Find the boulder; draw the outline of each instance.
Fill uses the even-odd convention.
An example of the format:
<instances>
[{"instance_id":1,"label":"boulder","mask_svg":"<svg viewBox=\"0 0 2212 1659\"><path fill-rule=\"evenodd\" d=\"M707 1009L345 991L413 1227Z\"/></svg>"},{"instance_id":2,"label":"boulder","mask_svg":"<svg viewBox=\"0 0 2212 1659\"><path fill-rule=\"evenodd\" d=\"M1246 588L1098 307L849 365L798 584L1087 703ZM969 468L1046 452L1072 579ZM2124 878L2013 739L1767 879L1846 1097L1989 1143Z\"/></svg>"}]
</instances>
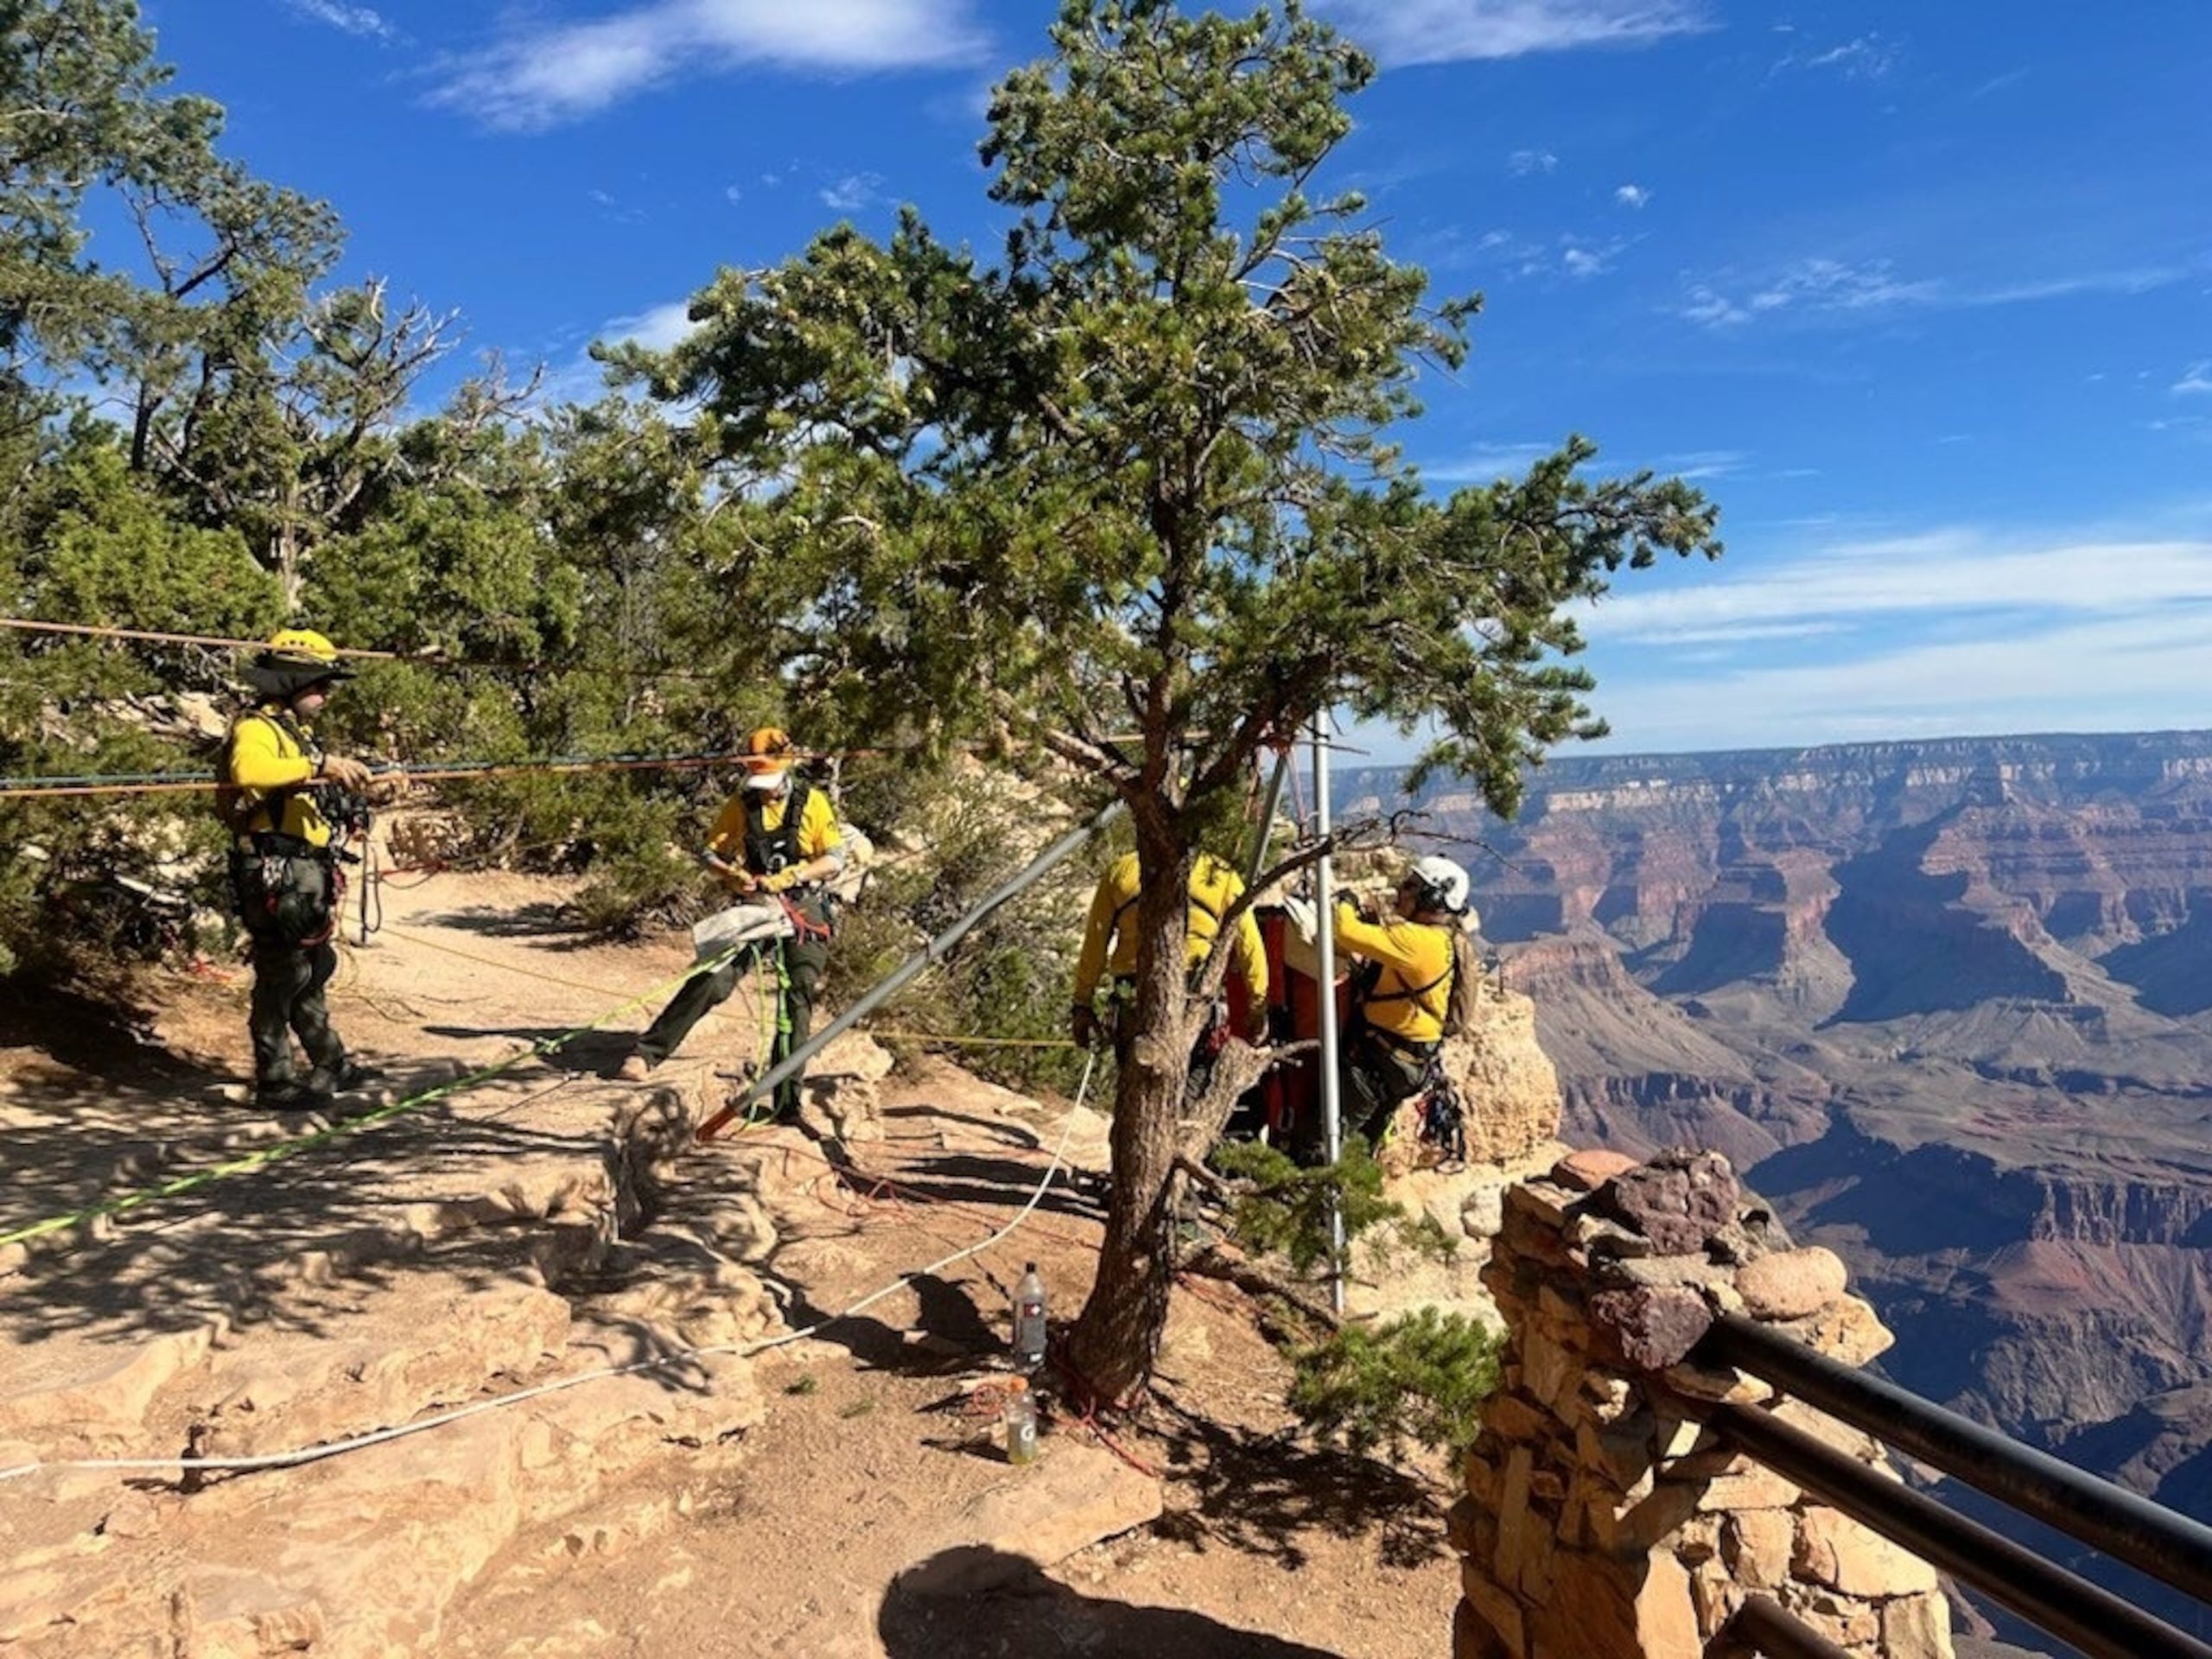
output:
<instances>
[{"instance_id":1,"label":"boulder","mask_svg":"<svg viewBox=\"0 0 2212 1659\"><path fill-rule=\"evenodd\" d=\"M1647 1236L1662 1255L1702 1251L1710 1239L1736 1221L1741 1200L1741 1190L1728 1160L1711 1152L1662 1152L1642 1165L1613 1177L1601 1191L1606 1206L1615 1216Z\"/></svg>"},{"instance_id":2,"label":"boulder","mask_svg":"<svg viewBox=\"0 0 2212 1659\"><path fill-rule=\"evenodd\" d=\"M1611 1338L1623 1360L1643 1370L1660 1370L1681 1362L1710 1328L1713 1316L1704 1298L1688 1287L1661 1286L1601 1291L1590 1299L1589 1308L1594 1325Z\"/></svg>"},{"instance_id":3,"label":"boulder","mask_svg":"<svg viewBox=\"0 0 2212 1659\"><path fill-rule=\"evenodd\" d=\"M1815 1246L1761 1256L1740 1268L1735 1284L1751 1317L1765 1320L1789 1320L1813 1315L1845 1294L1848 1278L1842 1261L1827 1249Z\"/></svg>"}]
</instances>

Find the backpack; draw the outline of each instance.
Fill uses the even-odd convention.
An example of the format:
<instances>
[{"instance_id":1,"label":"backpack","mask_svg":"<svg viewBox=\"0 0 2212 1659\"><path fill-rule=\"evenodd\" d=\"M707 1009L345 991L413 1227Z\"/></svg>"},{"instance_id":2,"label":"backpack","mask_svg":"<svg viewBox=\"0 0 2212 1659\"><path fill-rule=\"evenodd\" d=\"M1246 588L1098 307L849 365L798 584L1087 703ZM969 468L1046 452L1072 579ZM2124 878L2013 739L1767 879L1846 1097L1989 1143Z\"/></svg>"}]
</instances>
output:
<instances>
[{"instance_id":1,"label":"backpack","mask_svg":"<svg viewBox=\"0 0 2212 1659\"><path fill-rule=\"evenodd\" d=\"M1442 1036L1447 1039L1469 1034L1478 1021L1484 966L1472 934L1458 926L1452 930L1452 977L1442 1023Z\"/></svg>"}]
</instances>

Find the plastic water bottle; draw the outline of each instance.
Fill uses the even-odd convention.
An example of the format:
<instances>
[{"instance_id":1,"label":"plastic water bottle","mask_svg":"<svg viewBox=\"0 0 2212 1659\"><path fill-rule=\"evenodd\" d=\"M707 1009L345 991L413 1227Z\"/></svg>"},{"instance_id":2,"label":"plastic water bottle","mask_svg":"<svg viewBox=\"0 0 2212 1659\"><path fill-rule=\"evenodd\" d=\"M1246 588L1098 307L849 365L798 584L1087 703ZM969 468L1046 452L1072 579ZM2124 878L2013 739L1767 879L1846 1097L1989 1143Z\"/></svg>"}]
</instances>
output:
<instances>
[{"instance_id":1,"label":"plastic water bottle","mask_svg":"<svg viewBox=\"0 0 2212 1659\"><path fill-rule=\"evenodd\" d=\"M1046 1290L1034 1262L1028 1262L1014 1295L1012 1358L1016 1370L1026 1373L1036 1370L1044 1362L1047 1340Z\"/></svg>"},{"instance_id":2,"label":"plastic water bottle","mask_svg":"<svg viewBox=\"0 0 2212 1659\"><path fill-rule=\"evenodd\" d=\"M1029 1392L1026 1379L1017 1376L1009 1382L1002 1408L1007 1462L1017 1466L1035 1462L1038 1453L1038 1426L1034 1395Z\"/></svg>"}]
</instances>

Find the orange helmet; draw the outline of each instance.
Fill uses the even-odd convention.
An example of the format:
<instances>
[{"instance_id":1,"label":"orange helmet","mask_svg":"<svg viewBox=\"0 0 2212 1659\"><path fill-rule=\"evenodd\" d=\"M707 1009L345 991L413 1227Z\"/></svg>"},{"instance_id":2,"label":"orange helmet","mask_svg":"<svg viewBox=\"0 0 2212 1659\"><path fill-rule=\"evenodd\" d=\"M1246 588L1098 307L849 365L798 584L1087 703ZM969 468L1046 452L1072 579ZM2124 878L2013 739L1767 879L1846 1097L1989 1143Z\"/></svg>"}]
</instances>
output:
<instances>
[{"instance_id":1,"label":"orange helmet","mask_svg":"<svg viewBox=\"0 0 2212 1659\"><path fill-rule=\"evenodd\" d=\"M787 781L789 769L798 758L797 748L785 729L765 726L752 732L747 740L742 764L746 771L745 788L770 792L782 788Z\"/></svg>"}]
</instances>

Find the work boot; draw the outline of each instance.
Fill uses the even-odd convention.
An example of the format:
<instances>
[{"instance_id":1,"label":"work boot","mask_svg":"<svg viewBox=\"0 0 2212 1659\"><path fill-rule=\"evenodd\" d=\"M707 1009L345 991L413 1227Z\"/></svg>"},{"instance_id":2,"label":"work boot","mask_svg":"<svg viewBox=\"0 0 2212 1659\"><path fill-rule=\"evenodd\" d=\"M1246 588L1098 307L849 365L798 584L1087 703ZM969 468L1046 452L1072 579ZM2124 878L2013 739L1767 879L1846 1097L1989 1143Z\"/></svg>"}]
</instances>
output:
<instances>
[{"instance_id":1,"label":"work boot","mask_svg":"<svg viewBox=\"0 0 2212 1659\"><path fill-rule=\"evenodd\" d=\"M642 1083L648 1080L652 1069L651 1063L641 1054L633 1053L624 1060L615 1074L619 1080L630 1083Z\"/></svg>"},{"instance_id":2,"label":"work boot","mask_svg":"<svg viewBox=\"0 0 2212 1659\"><path fill-rule=\"evenodd\" d=\"M360 1090L378 1080L382 1075L380 1070L360 1064L349 1056L343 1058L334 1067L317 1066L309 1074L305 1086L310 1091L328 1096Z\"/></svg>"},{"instance_id":3,"label":"work boot","mask_svg":"<svg viewBox=\"0 0 2212 1659\"><path fill-rule=\"evenodd\" d=\"M306 1084L294 1078L263 1082L257 1085L254 1098L257 1108L276 1111L302 1111L319 1109L331 1103L332 1096L327 1089L318 1090L314 1084L314 1073Z\"/></svg>"}]
</instances>

